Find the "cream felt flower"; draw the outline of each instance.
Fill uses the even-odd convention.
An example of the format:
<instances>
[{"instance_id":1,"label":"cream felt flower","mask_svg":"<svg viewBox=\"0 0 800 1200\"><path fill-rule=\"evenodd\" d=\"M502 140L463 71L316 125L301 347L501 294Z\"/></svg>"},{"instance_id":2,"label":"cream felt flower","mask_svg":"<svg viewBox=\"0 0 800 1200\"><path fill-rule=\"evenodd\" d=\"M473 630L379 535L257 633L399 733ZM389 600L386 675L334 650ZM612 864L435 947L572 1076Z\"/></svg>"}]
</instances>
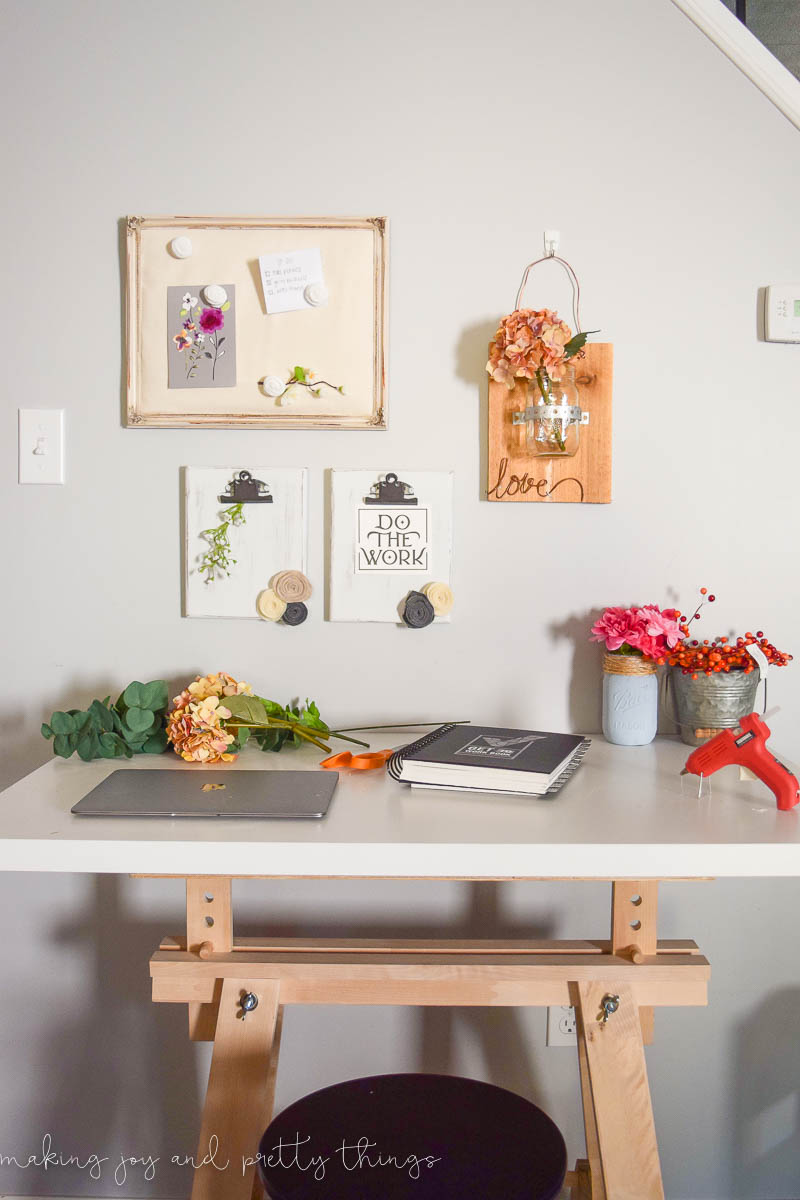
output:
<instances>
[{"instance_id":1,"label":"cream felt flower","mask_svg":"<svg viewBox=\"0 0 800 1200\"><path fill-rule=\"evenodd\" d=\"M262 591L259 595L257 601L257 610L260 616L266 620L275 622L280 621L287 607L286 601L280 598L273 588L269 588Z\"/></svg>"},{"instance_id":2,"label":"cream felt flower","mask_svg":"<svg viewBox=\"0 0 800 1200\"><path fill-rule=\"evenodd\" d=\"M280 378L274 375L267 375L262 382L262 389L266 395L275 398L282 396L287 386L285 382Z\"/></svg>"},{"instance_id":3,"label":"cream felt flower","mask_svg":"<svg viewBox=\"0 0 800 1200\"><path fill-rule=\"evenodd\" d=\"M452 610L454 602L453 592L447 584L440 582L430 582L421 589L432 605L436 616L445 616Z\"/></svg>"},{"instance_id":4,"label":"cream felt flower","mask_svg":"<svg viewBox=\"0 0 800 1200\"><path fill-rule=\"evenodd\" d=\"M287 570L279 573L271 579L270 586L280 599L288 603L297 603L304 602L312 595L312 587L309 581L303 573L296 570Z\"/></svg>"}]
</instances>

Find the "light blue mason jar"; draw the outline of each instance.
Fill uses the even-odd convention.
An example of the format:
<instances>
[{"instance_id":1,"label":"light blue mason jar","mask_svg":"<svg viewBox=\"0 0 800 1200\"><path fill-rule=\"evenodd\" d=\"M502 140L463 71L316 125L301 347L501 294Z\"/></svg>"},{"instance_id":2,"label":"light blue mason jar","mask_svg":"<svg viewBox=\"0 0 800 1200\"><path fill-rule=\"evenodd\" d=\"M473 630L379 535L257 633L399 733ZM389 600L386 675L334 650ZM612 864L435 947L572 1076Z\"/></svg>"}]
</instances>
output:
<instances>
[{"instance_id":1,"label":"light blue mason jar","mask_svg":"<svg viewBox=\"0 0 800 1200\"><path fill-rule=\"evenodd\" d=\"M606 654L604 658L603 701L603 732L606 740L613 744L632 746L649 744L656 736L658 713L658 688L655 662L634 655Z\"/></svg>"}]
</instances>

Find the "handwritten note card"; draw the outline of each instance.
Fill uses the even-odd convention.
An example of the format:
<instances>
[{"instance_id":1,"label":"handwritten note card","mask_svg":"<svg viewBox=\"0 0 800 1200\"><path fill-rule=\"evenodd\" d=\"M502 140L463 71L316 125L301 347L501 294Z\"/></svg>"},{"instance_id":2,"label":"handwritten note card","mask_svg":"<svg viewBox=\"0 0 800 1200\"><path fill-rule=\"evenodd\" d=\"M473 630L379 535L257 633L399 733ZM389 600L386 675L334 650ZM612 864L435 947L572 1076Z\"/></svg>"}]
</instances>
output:
<instances>
[{"instance_id":1,"label":"handwritten note card","mask_svg":"<svg viewBox=\"0 0 800 1200\"><path fill-rule=\"evenodd\" d=\"M319 285L324 288L324 280L320 250L316 248L291 252L267 254L259 257L262 286L267 314L274 314L316 307L306 299L305 291L310 285Z\"/></svg>"}]
</instances>

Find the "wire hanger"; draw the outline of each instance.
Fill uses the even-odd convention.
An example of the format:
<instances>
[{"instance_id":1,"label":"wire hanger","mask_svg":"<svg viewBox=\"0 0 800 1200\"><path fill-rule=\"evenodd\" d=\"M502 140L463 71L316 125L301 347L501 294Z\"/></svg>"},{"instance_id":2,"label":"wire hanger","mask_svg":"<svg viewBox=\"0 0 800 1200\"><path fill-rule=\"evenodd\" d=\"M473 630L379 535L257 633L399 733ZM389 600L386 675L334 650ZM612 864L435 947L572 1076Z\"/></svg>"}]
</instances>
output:
<instances>
[{"instance_id":1,"label":"wire hanger","mask_svg":"<svg viewBox=\"0 0 800 1200\"><path fill-rule=\"evenodd\" d=\"M573 333L581 333L579 306L580 308L580 285L575 271L567 261L556 254L559 238L557 231L547 230L545 234L545 255L526 266L518 291L515 304L515 309L519 309L524 291L528 281L529 273L537 266L544 262L555 261L563 267L572 287L572 308L574 328Z\"/></svg>"}]
</instances>

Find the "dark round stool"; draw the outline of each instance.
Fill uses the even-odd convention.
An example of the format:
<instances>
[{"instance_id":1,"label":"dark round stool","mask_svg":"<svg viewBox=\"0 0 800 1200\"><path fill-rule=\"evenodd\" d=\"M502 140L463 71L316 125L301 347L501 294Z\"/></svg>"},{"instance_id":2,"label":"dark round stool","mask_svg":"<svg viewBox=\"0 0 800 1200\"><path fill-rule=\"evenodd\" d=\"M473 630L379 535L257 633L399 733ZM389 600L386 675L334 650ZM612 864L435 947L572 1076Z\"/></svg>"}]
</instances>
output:
<instances>
[{"instance_id":1,"label":"dark round stool","mask_svg":"<svg viewBox=\"0 0 800 1200\"><path fill-rule=\"evenodd\" d=\"M472 1079L428 1074L393 1074L350 1080L312 1093L287 1108L270 1124L260 1143L259 1173L270 1200L479 1200L555 1200L566 1174L566 1147L559 1129L545 1113L513 1092Z\"/></svg>"}]
</instances>

